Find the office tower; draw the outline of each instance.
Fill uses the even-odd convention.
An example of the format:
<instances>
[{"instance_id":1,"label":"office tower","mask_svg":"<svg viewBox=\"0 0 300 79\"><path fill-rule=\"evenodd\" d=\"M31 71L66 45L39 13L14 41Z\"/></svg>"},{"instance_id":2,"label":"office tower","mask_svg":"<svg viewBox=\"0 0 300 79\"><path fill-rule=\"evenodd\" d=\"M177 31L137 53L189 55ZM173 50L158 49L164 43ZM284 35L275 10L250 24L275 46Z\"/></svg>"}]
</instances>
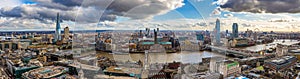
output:
<instances>
[{"instance_id":1,"label":"office tower","mask_svg":"<svg viewBox=\"0 0 300 79\"><path fill-rule=\"evenodd\" d=\"M216 42L214 38L215 38L215 33L216 31L214 27L212 33L210 33L211 43L211 45L216 45Z\"/></svg>"},{"instance_id":2,"label":"office tower","mask_svg":"<svg viewBox=\"0 0 300 79\"><path fill-rule=\"evenodd\" d=\"M257 32L254 32L253 37L255 41L256 41L258 37L256 36L258 36Z\"/></svg>"},{"instance_id":3,"label":"office tower","mask_svg":"<svg viewBox=\"0 0 300 79\"><path fill-rule=\"evenodd\" d=\"M237 23L233 23L232 28L233 39L234 38L238 38L239 37L238 30L238 24Z\"/></svg>"},{"instance_id":4,"label":"office tower","mask_svg":"<svg viewBox=\"0 0 300 79\"><path fill-rule=\"evenodd\" d=\"M219 39L221 38L220 33L220 20L218 19L216 20L215 31L215 40L217 45L219 45L221 40Z\"/></svg>"},{"instance_id":5,"label":"office tower","mask_svg":"<svg viewBox=\"0 0 300 79\"><path fill-rule=\"evenodd\" d=\"M149 35L149 33L150 29L148 28L144 29L146 30L145 36L148 37Z\"/></svg>"},{"instance_id":6,"label":"office tower","mask_svg":"<svg viewBox=\"0 0 300 79\"><path fill-rule=\"evenodd\" d=\"M64 38L65 40L69 39L69 27L65 27L64 30Z\"/></svg>"},{"instance_id":7,"label":"office tower","mask_svg":"<svg viewBox=\"0 0 300 79\"><path fill-rule=\"evenodd\" d=\"M230 30L226 30L225 33L225 37L229 37L230 36L229 31Z\"/></svg>"},{"instance_id":8,"label":"office tower","mask_svg":"<svg viewBox=\"0 0 300 79\"><path fill-rule=\"evenodd\" d=\"M58 12L57 14L56 24L55 37L54 42L60 41L61 39L61 32L60 21L59 17L60 19L59 14Z\"/></svg>"},{"instance_id":9,"label":"office tower","mask_svg":"<svg viewBox=\"0 0 300 79\"><path fill-rule=\"evenodd\" d=\"M99 39L101 37L101 33L99 32L97 36Z\"/></svg>"},{"instance_id":10,"label":"office tower","mask_svg":"<svg viewBox=\"0 0 300 79\"><path fill-rule=\"evenodd\" d=\"M143 37L143 33L142 30L140 30L139 35L140 39L141 38Z\"/></svg>"},{"instance_id":11,"label":"office tower","mask_svg":"<svg viewBox=\"0 0 300 79\"><path fill-rule=\"evenodd\" d=\"M197 40L204 41L204 34L198 33L200 34L196 34L197 36Z\"/></svg>"},{"instance_id":12,"label":"office tower","mask_svg":"<svg viewBox=\"0 0 300 79\"><path fill-rule=\"evenodd\" d=\"M253 31L248 29L247 28L246 35L247 33L246 37L253 37Z\"/></svg>"},{"instance_id":13,"label":"office tower","mask_svg":"<svg viewBox=\"0 0 300 79\"><path fill-rule=\"evenodd\" d=\"M219 73L220 71L219 67L224 64L223 63L224 58L222 57L217 57L219 56L215 57L211 57L209 62L210 64L209 65L209 69L210 73Z\"/></svg>"},{"instance_id":14,"label":"office tower","mask_svg":"<svg viewBox=\"0 0 300 79\"><path fill-rule=\"evenodd\" d=\"M226 30L225 33L228 34L229 34L229 30Z\"/></svg>"},{"instance_id":15,"label":"office tower","mask_svg":"<svg viewBox=\"0 0 300 79\"><path fill-rule=\"evenodd\" d=\"M158 44L157 37L157 32L154 28L154 40L155 44Z\"/></svg>"}]
</instances>

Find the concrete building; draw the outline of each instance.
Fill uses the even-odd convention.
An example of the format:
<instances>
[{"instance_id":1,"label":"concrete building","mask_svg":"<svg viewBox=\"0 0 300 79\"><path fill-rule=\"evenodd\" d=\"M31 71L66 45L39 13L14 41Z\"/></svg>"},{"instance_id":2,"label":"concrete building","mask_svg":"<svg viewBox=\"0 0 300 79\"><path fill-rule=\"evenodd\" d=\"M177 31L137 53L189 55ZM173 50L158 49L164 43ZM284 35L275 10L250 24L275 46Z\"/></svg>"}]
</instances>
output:
<instances>
[{"instance_id":1,"label":"concrete building","mask_svg":"<svg viewBox=\"0 0 300 79\"><path fill-rule=\"evenodd\" d=\"M70 36L69 35L69 27L65 27L64 30L64 40L67 41L68 40Z\"/></svg>"},{"instance_id":2,"label":"concrete building","mask_svg":"<svg viewBox=\"0 0 300 79\"><path fill-rule=\"evenodd\" d=\"M221 57L210 57L209 60L210 58L209 62L210 61L209 67L210 71L209 69L210 73L216 73L220 72L219 67L225 63L221 62L225 59Z\"/></svg>"},{"instance_id":3,"label":"concrete building","mask_svg":"<svg viewBox=\"0 0 300 79\"><path fill-rule=\"evenodd\" d=\"M7 49L11 50L12 48L12 46L13 42L8 41L6 42L1 42L0 44L1 48L0 49L3 50Z\"/></svg>"},{"instance_id":4,"label":"concrete building","mask_svg":"<svg viewBox=\"0 0 300 79\"><path fill-rule=\"evenodd\" d=\"M213 33L210 33L211 43L211 45L216 45L216 40L214 39L215 37L215 33L214 35L215 29L213 29Z\"/></svg>"},{"instance_id":5,"label":"concrete building","mask_svg":"<svg viewBox=\"0 0 300 79\"><path fill-rule=\"evenodd\" d=\"M221 73L225 79L225 77L233 76L237 74L240 74L241 72L241 68L238 62L234 61L227 60L223 61L224 63L224 65L221 65L219 68L219 73Z\"/></svg>"},{"instance_id":6,"label":"concrete building","mask_svg":"<svg viewBox=\"0 0 300 79\"><path fill-rule=\"evenodd\" d=\"M246 32L245 30L246 36L244 37L253 37L253 31L248 29L247 30Z\"/></svg>"},{"instance_id":7,"label":"concrete building","mask_svg":"<svg viewBox=\"0 0 300 79\"><path fill-rule=\"evenodd\" d=\"M279 56L283 56L287 54L288 54L288 46L286 45L277 44L276 47L276 56L281 57Z\"/></svg>"},{"instance_id":8,"label":"concrete building","mask_svg":"<svg viewBox=\"0 0 300 79\"><path fill-rule=\"evenodd\" d=\"M155 42L150 41L152 42L148 42L142 41L144 42L140 42L138 50L149 50L151 46L155 45ZM172 49L172 43L170 42L159 42L159 44L163 46L164 47L166 48L164 49L170 49L168 50Z\"/></svg>"},{"instance_id":9,"label":"concrete building","mask_svg":"<svg viewBox=\"0 0 300 79\"><path fill-rule=\"evenodd\" d=\"M281 70L287 69L294 65L297 61L297 58L293 56L286 56L278 58L265 61L264 66L273 70L278 71L283 71Z\"/></svg>"},{"instance_id":10,"label":"concrete building","mask_svg":"<svg viewBox=\"0 0 300 79\"><path fill-rule=\"evenodd\" d=\"M11 41L13 40L7 41L0 41L0 49L3 50L7 49L12 50L23 49L21 48L26 49L30 44L31 46L32 42L33 41L29 40L21 39L23 40L19 40Z\"/></svg>"},{"instance_id":11,"label":"concrete building","mask_svg":"<svg viewBox=\"0 0 300 79\"><path fill-rule=\"evenodd\" d=\"M230 42L230 46L233 47L238 47L249 46L249 39L245 38L235 38Z\"/></svg>"}]
</instances>

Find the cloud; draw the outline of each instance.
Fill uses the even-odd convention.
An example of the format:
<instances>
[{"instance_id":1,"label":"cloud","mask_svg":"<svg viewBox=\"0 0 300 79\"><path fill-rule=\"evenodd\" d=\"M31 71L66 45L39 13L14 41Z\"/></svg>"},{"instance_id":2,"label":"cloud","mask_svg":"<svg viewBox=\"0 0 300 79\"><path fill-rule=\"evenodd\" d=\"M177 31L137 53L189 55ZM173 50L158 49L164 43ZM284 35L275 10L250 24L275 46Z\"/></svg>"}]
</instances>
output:
<instances>
[{"instance_id":1,"label":"cloud","mask_svg":"<svg viewBox=\"0 0 300 79\"><path fill-rule=\"evenodd\" d=\"M9 7L10 6L14 7L22 4L23 3L19 0L1 0L0 4L0 8L5 7Z\"/></svg>"},{"instance_id":2,"label":"cloud","mask_svg":"<svg viewBox=\"0 0 300 79\"><path fill-rule=\"evenodd\" d=\"M200 2L205 1L203 0L195 0L193 1Z\"/></svg>"},{"instance_id":3,"label":"cloud","mask_svg":"<svg viewBox=\"0 0 300 79\"><path fill-rule=\"evenodd\" d=\"M62 23L61 24L62 28L69 26L71 30L125 30L138 30L143 29L147 27L150 28L154 28L158 27L162 30L212 30L215 26L215 24L216 18L207 18L206 21L197 19L179 19L160 21L152 21L134 20L130 20L126 21L118 22L105 21L97 23L86 23L80 24L70 21L66 21ZM221 29L222 31L227 30L231 30L232 23L238 23L240 31L244 31L248 29L251 30L258 28L262 31L288 31L286 32L295 31L299 31L296 29L300 27L299 20L284 19L284 20L288 20L290 21L282 22L272 22L265 20L246 20L233 17L231 18L220 18L221 24ZM1 31L14 30L52 30L52 32L55 28L55 23L51 20L40 21L36 19L16 18L7 18L9 17L3 18L4 17L0 18L0 27Z\"/></svg>"},{"instance_id":4,"label":"cloud","mask_svg":"<svg viewBox=\"0 0 300 79\"><path fill-rule=\"evenodd\" d=\"M227 4L225 3L229 0L213 0L216 2L211 3L217 5L222 5Z\"/></svg>"},{"instance_id":5,"label":"cloud","mask_svg":"<svg viewBox=\"0 0 300 79\"><path fill-rule=\"evenodd\" d=\"M184 5L183 0L150 0L152 1L146 0L130 0L132 1L124 0L34 0L32 1L37 3L29 5L25 4L19 6L11 7L4 7L0 9L0 16L3 17L8 17L25 18L29 19L48 20L54 20L57 12L61 13L62 17L63 20L67 20L85 23L92 23L102 21L107 21L105 20L111 21L115 20L117 16L123 16L128 17L132 19L148 19L153 17L154 16L164 14L170 11L183 6Z\"/></svg>"},{"instance_id":6,"label":"cloud","mask_svg":"<svg viewBox=\"0 0 300 79\"><path fill-rule=\"evenodd\" d=\"M225 4L220 4L220 7L226 10L228 10L232 12L244 12L261 13L299 13L300 11L300 0L222 0L220 1L225 1Z\"/></svg>"},{"instance_id":7,"label":"cloud","mask_svg":"<svg viewBox=\"0 0 300 79\"><path fill-rule=\"evenodd\" d=\"M44 22L38 21L40 20L31 19L15 18L0 18L0 28L3 32L4 29L4 31L9 30L18 30L33 29L38 29L42 30L49 29L54 29L55 27L54 23L50 20L45 20Z\"/></svg>"},{"instance_id":8,"label":"cloud","mask_svg":"<svg viewBox=\"0 0 300 79\"><path fill-rule=\"evenodd\" d=\"M116 23L105 23L108 25L105 25L115 29L120 29L125 30L123 29L130 30L139 30L139 29L147 27L152 28L158 27L163 30L212 30L215 26L215 24L216 18L208 18L207 17L206 22L202 20L196 19L181 19L162 21L152 21L148 22L138 21L128 21ZM232 29L231 27L233 23L238 23L240 32L241 31L245 31L248 29L253 30L256 28L258 28L262 31L297 31L297 29L294 29L300 26L299 21L300 23L300 20L289 21L283 22L272 22L265 20L246 20L233 17L231 18L220 18L221 22L221 30L223 31ZM100 25L98 27L102 29L105 29L105 27Z\"/></svg>"},{"instance_id":9,"label":"cloud","mask_svg":"<svg viewBox=\"0 0 300 79\"><path fill-rule=\"evenodd\" d=\"M214 9L210 15L211 16L216 15L220 15L222 13L220 8L216 7L218 8Z\"/></svg>"},{"instance_id":10,"label":"cloud","mask_svg":"<svg viewBox=\"0 0 300 79\"><path fill-rule=\"evenodd\" d=\"M226 14L223 15L226 17L233 17L234 15L230 13Z\"/></svg>"}]
</instances>

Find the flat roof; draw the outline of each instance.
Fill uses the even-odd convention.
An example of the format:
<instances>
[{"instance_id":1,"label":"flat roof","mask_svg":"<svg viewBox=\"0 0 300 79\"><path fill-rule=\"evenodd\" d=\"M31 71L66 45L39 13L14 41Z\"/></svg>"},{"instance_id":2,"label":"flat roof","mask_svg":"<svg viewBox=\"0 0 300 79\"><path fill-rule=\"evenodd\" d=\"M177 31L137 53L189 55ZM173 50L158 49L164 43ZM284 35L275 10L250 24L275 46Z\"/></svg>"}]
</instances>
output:
<instances>
[{"instance_id":1,"label":"flat roof","mask_svg":"<svg viewBox=\"0 0 300 79\"><path fill-rule=\"evenodd\" d=\"M284 57L273 59L267 61L266 63L271 63L277 65L282 65L286 63L290 63L293 59L296 60L297 60L297 58L293 56L284 56Z\"/></svg>"},{"instance_id":2,"label":"flat roof","mask_svg":"<svg viewBox=\"0 0 300 79\"><path fill-rule=\"evenodd\" d=\"M227 68L229 68L233 66L239 65L239 63L238 62L235 62L227 64Z\"/></svg>"},{"instance_id":3,"label":"flat roof","mask_svg":"<svg viewBox=\"0 0 300 79\"><path fill-rule=\"evenodd\" d=\"M142 42L143 45L149 45L156 44L154 42ZM162 45L169 44L173 44L170 42L159 42L159 44L164 44Z\"/></svg>"}]
</instances>

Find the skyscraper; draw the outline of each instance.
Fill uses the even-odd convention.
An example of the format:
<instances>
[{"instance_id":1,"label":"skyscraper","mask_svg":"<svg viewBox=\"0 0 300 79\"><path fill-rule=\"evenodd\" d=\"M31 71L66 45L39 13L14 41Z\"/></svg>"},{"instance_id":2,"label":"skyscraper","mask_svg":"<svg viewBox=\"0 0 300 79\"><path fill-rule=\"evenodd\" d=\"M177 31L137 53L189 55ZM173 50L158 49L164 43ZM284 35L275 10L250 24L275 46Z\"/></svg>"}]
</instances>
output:
<instances>
[{"instance_id":1,"label":"skyscraper","mask_svg":"<svg viewBox=\"0 0 300 79\"><path fill-rule=\"evenodd\" d=\"M217 45L219 45L221 40L219 39L221 38L220 33L220 20L218 19L216 20L215 31L216 29L215 36L215 40Z\"/></svg>"},{"instance_id":2,"label":"skyscraper","mask_svg":"<svg viewBox=\"0 0 300 79\"><path fill-rule=\"evenodd\" d=\"M157 32L154 28L154 40L155 44L158 44L157 37Z\"/></svg>"},{"instance_id":3,"label":"skyscraper","mask_svg":"<svg viewBox=\"0 0 300 79\"><path fill-rule=\"evenodd\" d=\"M234 38L235 38L239 37L238 30L238 24L237 23L233 23L232 28L233 39Z\"/></svg>"},{"instance_id":4,"label":"skyscraper","mask_svg":"<svg viewBox=\"0 0 300 79\"><path fill-rule=\"evenodd\" d=\"M64 30L64 39L66 42L68 38L69 40L69 27L65 27Z\"/></svg>"},{"instance_id":5,"label":"skyscraper","mask_svg":"<svg viewBox=\"0 0 300 79\"><path fill-rule=\"evenodd\" d=\"M97 36L99 39L101 37L101 33L99 32Z\"/></svg>"},{"instance_id":6,"label":"skyscraper","mask_svg":"<svg viewBox=\"0 0 300 79\"><path fill-rule=\"evenodd\" d=\"M229 34L229 30L226 30L225 33L225 37L229 37L230 35Z\"/></svg>"},{"instance_id":7,"label":"skyscraper","mask_svg":"<svg viewBox=\"0 0 300 79\"><path fill-rule=\"evenodd\" d=\"M204 41L204 34L200 33L198 34L196 34L197 40Z\"/></svg>"},{"instance_id":8,"label":"skyscraper","mask_svg":"<svg viewBox=\"0 0 300 79\"><path fill-rule=\"evenodd\" d=\"M54 42L60 41L61 39L61 32L60 21L60 17L58 12L57 14L56 24L55 37Z\"/></svg>"}]
</instances>

